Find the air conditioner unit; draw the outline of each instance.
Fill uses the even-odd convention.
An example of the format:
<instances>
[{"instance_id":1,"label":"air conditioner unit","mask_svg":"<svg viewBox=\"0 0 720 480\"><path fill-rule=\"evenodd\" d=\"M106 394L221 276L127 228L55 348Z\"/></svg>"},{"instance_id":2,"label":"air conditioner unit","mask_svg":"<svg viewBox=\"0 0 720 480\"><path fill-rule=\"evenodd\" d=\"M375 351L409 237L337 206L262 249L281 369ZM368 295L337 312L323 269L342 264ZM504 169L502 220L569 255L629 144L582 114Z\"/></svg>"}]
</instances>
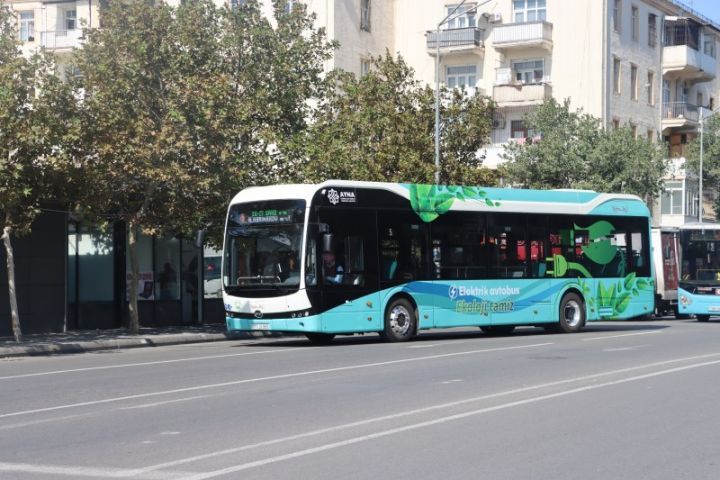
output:
<instances>
[{"instance_id":1,"label":"air conditioner unit","mask_svg":"<svg viewBox=\"0 0 720 480\"><path fill-rule=\"evenodd\" d=\"M493 12L489 14L488 22L493 23L498 23L502 22L502 16L500 12Z\"/></svg>"}]
</instances>

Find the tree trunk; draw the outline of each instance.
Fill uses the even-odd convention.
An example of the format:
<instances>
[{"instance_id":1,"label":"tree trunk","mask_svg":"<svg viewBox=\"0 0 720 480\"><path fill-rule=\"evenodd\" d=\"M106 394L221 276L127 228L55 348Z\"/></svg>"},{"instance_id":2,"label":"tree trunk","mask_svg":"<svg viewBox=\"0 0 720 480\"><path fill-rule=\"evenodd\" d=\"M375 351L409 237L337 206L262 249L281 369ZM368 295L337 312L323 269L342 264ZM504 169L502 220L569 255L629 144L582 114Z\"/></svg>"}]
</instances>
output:
<instances>
[{"instance_id":1,"label":"tree trunk","mask_svg":"<svg viewBox=\"0 0 720 480\"><path fill-rule=\"evenodd\" d=\"M131 279L129 291L129 311L128 328L132 334L137 334L139 331L138 293L139 273L139 268L137 250L138 223L134 220L128 222L129 233L128 236L128 244L130 259L131 275Z\"/></svg>"},{"instance_id":2,"label":"tree trunk","mask_svg":"<svg viewBox=\"0 0 720 480\"><path fill-rule=\"evenodd\" d=\"M17 300L15 284L14 261L13 251L11 241L11 227L5 225L2 237L6 251L7 260L8 282L9 296L11 315L11 321L14 338L16 342L22 342L22 335L20 325Z\"/></svg>"}]
</instances>

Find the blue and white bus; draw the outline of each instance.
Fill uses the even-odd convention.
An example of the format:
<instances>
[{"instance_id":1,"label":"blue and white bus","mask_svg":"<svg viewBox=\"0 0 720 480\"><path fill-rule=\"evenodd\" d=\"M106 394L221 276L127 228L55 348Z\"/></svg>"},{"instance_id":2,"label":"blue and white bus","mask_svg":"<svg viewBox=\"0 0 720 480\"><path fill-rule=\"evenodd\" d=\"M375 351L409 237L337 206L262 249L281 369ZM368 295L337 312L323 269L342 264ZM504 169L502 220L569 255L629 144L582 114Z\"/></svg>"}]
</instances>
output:
<instances>
[{"instance_id":1,"label":"blue and white bus","mask_svg":"<svg viewBox=\"0 0 720 480\"><path fill-rule=\"evenodd\" d=\"M678 227L680 258L680 276L678 284L678 310L681 315L695 315L698 321L704 322L709 320L711 316L720 316L720 224L688 224Z\"/></svg>"},{"instance_id":2,"label":"blue and white bus","mask_svg":"<svg viewBox=\"0 0 720 480\"><path fill-rule=\"evenodd\" d=\"M407 341L423 329L478 326L488 333L510 333L517 325L532 325L563 332L579 332L587 321L631 318L650 314L654 307L654 287L650 248L649 210L637 196L569 190L549 191L344 181L329 181L313 185L282 185L247 188L236 195L229 206L223 252L223 294L228 331L302 332L313 342L327 343L336 335L376 332L389 341Z\"/></svg>"}]
</instances>

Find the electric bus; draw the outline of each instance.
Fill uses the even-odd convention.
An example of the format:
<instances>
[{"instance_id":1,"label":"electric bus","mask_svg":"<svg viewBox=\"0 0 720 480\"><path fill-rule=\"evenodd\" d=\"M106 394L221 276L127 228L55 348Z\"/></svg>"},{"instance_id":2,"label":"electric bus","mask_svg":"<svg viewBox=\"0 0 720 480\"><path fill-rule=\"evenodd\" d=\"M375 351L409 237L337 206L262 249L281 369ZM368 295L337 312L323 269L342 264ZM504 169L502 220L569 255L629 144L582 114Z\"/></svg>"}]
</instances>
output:
<instances>
[{"instance_id":1,"label":"electric bus","mask_svg":"<svg viewBox=\"0 0 720 480\"><path fill-rule=\"evenodd\" d=\"M228 331L261 331L305 334L314 343L327 343L337 335L377 332L387 341L406 341L428 328L477 327L490 334L508 334L518 325L542 326L549 330L571 333L581 330L587 321L627 319L651 314L654 307L654 284L651 258L649 209L637 196L574 190L536 190L364 182L331 180L318 184L253 187L238 192L229 206L225 231L222 272L224 306Z\"/></svg>"},{"instance_id":2,"label":"electric bus","mask_svg":"<svg viewBox=\"0 0 720 480\"><path fill-rule=\"evenodd\" d=\"M695 315L698 321L705 322L709 320L711 316L720 316L720 224L698 223L700 224L687 224L679 227L680 253L680 276L678 284L678 310L681 315Z\"/></svg>"}]
</instances>

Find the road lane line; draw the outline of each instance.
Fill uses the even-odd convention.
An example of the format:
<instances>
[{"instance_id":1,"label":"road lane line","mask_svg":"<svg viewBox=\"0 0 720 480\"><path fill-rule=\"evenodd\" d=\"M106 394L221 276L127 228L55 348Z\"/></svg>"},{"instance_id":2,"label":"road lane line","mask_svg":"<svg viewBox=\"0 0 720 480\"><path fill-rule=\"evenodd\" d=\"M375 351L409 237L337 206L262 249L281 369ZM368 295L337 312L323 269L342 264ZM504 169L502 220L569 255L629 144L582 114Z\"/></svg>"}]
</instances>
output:
<instances>
[{"instance_id":1,"label":"road lane line","mask_svg":"<svg viewBox=\"0 0 720 480\"><path fill-rule=\"evenodd\" d=\"M509 347L501 347L450 353L380 362L354 365L317 370L300 372L226 382L202 385L162 391L152 392L70 404L0 414L0 419L25 415L55 411L73 408L113 403L122 401L156 397L157 396L217 388L282 379L354 370L406 363L467 355L524 349L553 345L549 342L547 343L533 344Z\"/></svg>"},{"instance_id":2,"label":"road lane line","mask_svg":"<svg viewBox=\"0 0 720 480\"><path fill-rule=\"evenodd\" d=\"M268 350L231 354L197 357L146 362L91 367L78 368L74 369L58 370L0 377L0 380L6 380L68 373L83 372L99 370L113 369L143 366L166 364L202 360L211 360L215 359L264 354L275 353L283 353L298 350L304 350L316 348L317 347L304 347L302 348L292 348Z\"/></svg>"},{"instance_id":3,"label":"road lane line","mask_svg":"<svg viewBox=\"0 0 720 480\"><path fill-rule=\"evenodd\" d=\"M200 396L186 397L184 398L165 401L152 403L144 404L133 406L120 408L120 410L128 410L137 409L150 408L158 406L162 406L174 403L184 402L199 399L208 398L212 395L202 395Z\"/></svg>"},{"instance_id":4,"label":"road lane line","mask_svg":"<svg viewBox=\"0 0 720 480\"><path fill-rule=\"evenodd\" d=\"M138 470L142 472L164 469L226 455L234 454L251 449L269 446L328 433L335 432L379 422L383 422L423 413L455 407L465 404L508 396L568 384L597 379L614 375L622 374L650 368L659 367L681 362L703 360L720 356L720 353L701 355L674 359L599 373L504 391L420 408L397 413L319 429L289 436L236 447L168 462L146 467Z\"/></svg>"},{"instance_id":5,"label":"road lane line","mask_svg":"<svg viewBox=\"0 0 720 480\"><path fill-rule=\"evenodd\" d=\"M190 472L145 472L141 473L136 469L104 468L52 465L41 465L22 463L14 463L0 462L0 472L9 472L26 474L31 473L39 474L68 476L72 478L82 477L103 478L134 478L148 480L174 480L180 478L184 475L190 475Z\"/></svg>"},{"instance_id":6,"label":"road lane line","mask_svg":"<svg viewBox=\"0 0 720 480\"><path fill-rule=\"evenodd\" d=\"M661 330L655 330L657 331L643 332L639 332L626 334L612 335L602 336L590 338L583 338L582 341L588 341L603 340L608 339L625 337L641 335L645 335L661 333Z\"/></svg>"},{"instance_id":7,"label":"road lane line","mask_svg":"<svg viewBox=\"0 0 720 480\"><path fill-rule=\"evenodd\" d=\"M213 471L183 477L181 480L205 480L246 470L289 460L351 445L396 434L442 424L470 417L557 398L646 379L693 369L709 366L720 365L720 360L711 361L679 367L608 382L576 388L560 392L538 396L457 414L377 432L323 445L233 466Z\"/></svg>"}]
</instances>

